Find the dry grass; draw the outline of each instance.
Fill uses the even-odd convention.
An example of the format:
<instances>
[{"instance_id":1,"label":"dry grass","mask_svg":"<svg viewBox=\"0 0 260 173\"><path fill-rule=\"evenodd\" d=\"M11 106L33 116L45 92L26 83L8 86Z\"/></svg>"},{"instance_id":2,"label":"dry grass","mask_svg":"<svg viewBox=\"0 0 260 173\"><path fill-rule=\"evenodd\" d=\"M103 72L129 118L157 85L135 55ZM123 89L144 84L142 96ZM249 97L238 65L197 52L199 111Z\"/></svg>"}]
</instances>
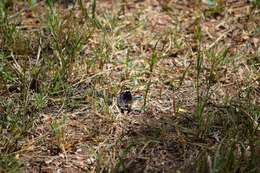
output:
<instances>
[{"instance_id":1,"label":"dry grass","mask_svg":"<svg viewBox=\"0 0 260 173\"><path fill-rule=\"evenodd\" d=\"M175 1L158 1L148 0L131 2L125 1L98 1L86 2L78 0L75 5L68 7L57 3L53 6L41 1L35 4L5 0L1 5L0 46L0 172L174 172L259 172L259 132L260 94L259 89L260 25L260 11L256 1L255 5L242 0L233 2L217 1L217 5L209 6L203 2ZM115 99L118 93L128 87L133 94L144 96L144 100L136 102L133 106L135 110L127 114L121 114L115 104Z\"/></svg>"}]
</instances>

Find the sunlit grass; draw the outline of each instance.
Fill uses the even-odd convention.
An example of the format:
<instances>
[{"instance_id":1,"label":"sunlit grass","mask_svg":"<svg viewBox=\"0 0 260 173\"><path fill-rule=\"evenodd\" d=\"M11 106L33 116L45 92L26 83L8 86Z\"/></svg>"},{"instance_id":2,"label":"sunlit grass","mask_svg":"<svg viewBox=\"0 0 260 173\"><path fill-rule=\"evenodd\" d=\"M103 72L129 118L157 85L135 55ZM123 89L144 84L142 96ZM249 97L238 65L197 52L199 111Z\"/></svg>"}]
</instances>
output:
<instances>
[{"instance_id":1,"label":"sunlit grass","mask_svg":"<svg viewBox=\"0 0 260 173\"><path fill-rule=\"evenodd\" d=\"M181 13L177 15L170 2L159 3L160 10L147 9L142 5L135 10L126 2L118 2L108 8L101 8L101 2L94 0L87 3L82 0L64 6L50 0L43 2L30 1L21 3L10 0L0 1L0 172L17 172L29 169L36 163L36 158L51 166L54 155L61 164L72 163L76 168L87 172L91 170L95 172L132 172L136 170L152 172L174 170L187 173L191 169L196 172L257 172L259 145L259 90L257 86L259 82L259 52L252 50L257 41L257 26L251 24L257 20L257 1L252 2L253 6L249 5L250 13L246 14L250 23L248 31L235 28L227 29L225 22L219 27L228 32L212 33L205 27L204 22L224 16L228 9L219 1L205 10L205 3L198 1L194 6L193 17ZM114 101L121 90L130 89L133 95L145 98L137 105L138 109L128 114L121 114ZM226 42L232 35L233 30L241 32L246 45L240 49ZM33 27L23 26L23 21L33 18L38 21ZM192 21L190 27L184 29L185 17ZM148 15L156 12L161 15L159 19L152 19L157 15ZM168 17L174 21L163 24ZM21 7L20 11L16 11L15 5ZM69 161L78 159L79 164ZM159 21L159 25L150 24ZM164 30L159 27L166 24Z\"/></svg>"}]
</instances>

